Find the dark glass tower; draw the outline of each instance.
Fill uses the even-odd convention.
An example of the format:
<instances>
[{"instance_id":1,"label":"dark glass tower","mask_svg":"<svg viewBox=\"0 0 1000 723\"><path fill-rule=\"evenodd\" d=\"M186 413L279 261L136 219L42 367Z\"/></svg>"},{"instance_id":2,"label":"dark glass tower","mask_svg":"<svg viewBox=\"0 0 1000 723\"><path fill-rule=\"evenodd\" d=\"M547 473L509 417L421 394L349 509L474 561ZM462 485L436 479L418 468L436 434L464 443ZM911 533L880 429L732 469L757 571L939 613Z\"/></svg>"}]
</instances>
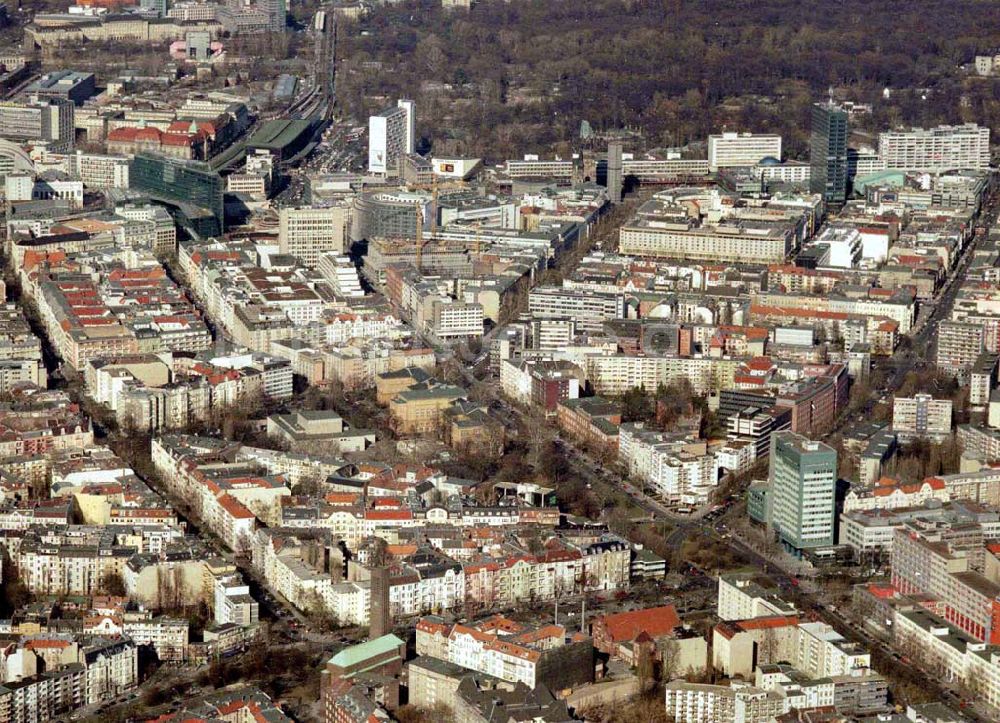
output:
<instances>
[{"instance_id":1,"label":"dark glass tower","mask_svg":"<svg viewBox=\"0 0 1000 723\"><path fill-rule=\"evenodd\" d=\"M810 150L810 192L822 194L827 203L842 203L846 200L848 179L848 116L846 111L832 102L813 105Z\"/></svg>"},{"instance_id":2,"label":"dark glass tower","mask_svg":"<svg viewBox=\"0 0 1000 723\"><path fill-rule=\"evenodd\" d=\"M132 188L148 195L154 200L178 207L190 221L207 216L212 222L207 224L195 223L196 230L203 235L216 235L222 231L224 222L223 180L207 163L178 159L143 153L135 156L130 167L130 184Z\"/></svg>"}]
</instances>

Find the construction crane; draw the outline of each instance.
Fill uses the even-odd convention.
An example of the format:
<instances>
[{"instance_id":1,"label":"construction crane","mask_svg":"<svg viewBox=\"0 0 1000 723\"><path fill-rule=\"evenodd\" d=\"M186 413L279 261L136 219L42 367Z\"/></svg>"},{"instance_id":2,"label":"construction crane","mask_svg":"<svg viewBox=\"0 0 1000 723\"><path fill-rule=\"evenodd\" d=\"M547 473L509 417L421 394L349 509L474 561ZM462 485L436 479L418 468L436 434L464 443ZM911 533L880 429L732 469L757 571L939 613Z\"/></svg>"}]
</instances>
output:
<instances>
[{"instance_id":1,"label":"construction crane","mask_svg":"<svg viewBox=\"0 0 1000 723\"><path fill-rule=\"evenodd\" d=\"M430 183L407 185L410 191L431 190L430 225L430 232L432 236L438 231L439 195L441 190L464 190L470 187L463 182L455 181L439 183L436 174ZM426 220L423 205L418 203L417 210L417 226L415 246L417 270L422 273L423 246L432 239L423 240L423 227Z\"/></svg>"},{"instance_id":2,"label":"construction crane","mask_svg":"<svg viewBox=\"0 0 1000 723\"><path fill-rule=\"evenodd\" d=\"M431 234L435 233L437 229L438 203L438 187L437 176L435 175L432 180L432 191L431 214Z\"/></svg>"},{"instance_id":3,"label":"construction crane","mask_svg":"<svg viewBox=\"0 0 1000 723\"><path fill-rule=\"evenodd\" d=\"M416 268L418 273L422 273L422 260L423 238L423 231L424 215L422 205L418 203L417 210L417 219L415 239L416 249Z\"/></svg>"}]
</instances>

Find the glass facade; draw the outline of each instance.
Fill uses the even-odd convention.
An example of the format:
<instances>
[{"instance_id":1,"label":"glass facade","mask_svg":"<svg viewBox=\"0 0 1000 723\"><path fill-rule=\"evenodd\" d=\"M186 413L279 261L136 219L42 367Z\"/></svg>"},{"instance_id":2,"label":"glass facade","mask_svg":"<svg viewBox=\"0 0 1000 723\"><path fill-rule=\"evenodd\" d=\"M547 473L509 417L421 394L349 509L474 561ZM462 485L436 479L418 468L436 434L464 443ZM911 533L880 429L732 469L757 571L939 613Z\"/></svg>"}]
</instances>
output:
<instances>
[{"instance_id":1,"label":"glass facade","mask_svg":"<svg viewBox=\"0 0 1000 723\"><path fill-rule=\"evenodd\" d=\"M837 467L837 452L823 443L812 441L791 432L781 432L773 436L771 449L769 502L771 524L784 544L795 551L834 544L834 526Z\"/></svg>"},{"instance_id":2,"label":"glass facade","mask_svg":"<svg viewBox=\"0 0 1000 723\"><path fill-rule=\"evenodd\" d=\"M848 113L833 103L814 104L812 115L810 151L810 192L822 194L827 202L842 203L846 200L848 180Z\"/></svg>"},{"instance_id":3,"label":"glass facade","mask_svg":"<svg viewBox=\"0 0 1000 723\"><path fill-rule=\"evenodd\" d=\"M152 199L176 206L189 217L201 217L199 213L187 213L184 208L192 206L208 211L215 220L218 228L212 235L222 232L224 221L223 179L206 163L169 158L148 154L139 154L133 159L130 169L130 185L132 189L148 194ZM205 224L201 223L202 228L206 230Z\"/></svg>"}]
</instances>

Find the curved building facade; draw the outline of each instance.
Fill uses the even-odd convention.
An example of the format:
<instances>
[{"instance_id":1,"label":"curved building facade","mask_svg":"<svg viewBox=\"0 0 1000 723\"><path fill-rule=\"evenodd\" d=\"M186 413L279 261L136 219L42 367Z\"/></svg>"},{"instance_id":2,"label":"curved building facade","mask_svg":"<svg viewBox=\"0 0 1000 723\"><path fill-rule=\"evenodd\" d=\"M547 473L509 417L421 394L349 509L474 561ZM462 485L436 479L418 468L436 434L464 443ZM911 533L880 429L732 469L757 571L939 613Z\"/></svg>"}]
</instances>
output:
<instances>
[{"instance_id":1,"label":"curved building facade","mask_svg":"<svg viewBox=\"0 0 1000 723\"><path fill-rule=\"evenodd\" d=\"M418 223L422 221L425 231L430 229L431 195L426 193L399 191L377 191L360 195L355 201L351 234L353 241L377 238L403 238L412 239L416 237Z\"/></svg>"}]
</instances>

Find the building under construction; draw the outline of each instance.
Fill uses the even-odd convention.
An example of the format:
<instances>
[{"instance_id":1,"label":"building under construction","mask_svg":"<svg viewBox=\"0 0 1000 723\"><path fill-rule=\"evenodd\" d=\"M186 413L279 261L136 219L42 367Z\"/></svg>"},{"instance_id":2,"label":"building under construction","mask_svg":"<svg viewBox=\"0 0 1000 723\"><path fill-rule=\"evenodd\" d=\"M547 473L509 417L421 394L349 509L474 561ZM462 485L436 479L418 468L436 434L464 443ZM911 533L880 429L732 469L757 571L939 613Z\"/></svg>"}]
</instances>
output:
<instances>
[{"instance_id":1,"label":"building under construction","mask_svg":"<svg viewBox=\"0 0 1000 723\"><path fill-rule=\"evenodd\" d=\"M472 274L475 266L474 241L470 242L462 239L444 240L422 238L418 260L418 247L416 239L412 236L408 238L377 238L369 240L362 271L371 282L380 285L384 285L386 269L394 265L409 265L431 275L458 276Z\"/></svg>"}]
</instances>

